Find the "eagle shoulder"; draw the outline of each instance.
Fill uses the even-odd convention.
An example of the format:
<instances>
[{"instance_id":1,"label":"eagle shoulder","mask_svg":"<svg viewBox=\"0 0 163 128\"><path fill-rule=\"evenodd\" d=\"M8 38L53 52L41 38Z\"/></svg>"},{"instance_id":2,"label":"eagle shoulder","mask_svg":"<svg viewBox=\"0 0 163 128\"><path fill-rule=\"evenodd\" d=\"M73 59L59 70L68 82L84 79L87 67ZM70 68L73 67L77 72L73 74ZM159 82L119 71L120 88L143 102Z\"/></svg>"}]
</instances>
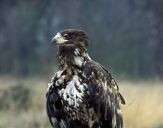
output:
<instances>
[{"instance_id":1,"label":"eagle shoulder","mask_svg":"<svg viewBox=\"0 0 163 128\"><path fill-rule=\"evenodd\" d=\"M112 94L117 95L120 100L122 104L125 104L125 101L122 95L120 94L119 89L119 88L116 82L109 71L104 67L100 64L96 62L91 60L92 61L89 61L85 64L84 69L84 76L85 76L87 80L91 81L96 88L98 88L98 87L102 89L105 93L109 93Z\"/></svg>"}]
</instances>

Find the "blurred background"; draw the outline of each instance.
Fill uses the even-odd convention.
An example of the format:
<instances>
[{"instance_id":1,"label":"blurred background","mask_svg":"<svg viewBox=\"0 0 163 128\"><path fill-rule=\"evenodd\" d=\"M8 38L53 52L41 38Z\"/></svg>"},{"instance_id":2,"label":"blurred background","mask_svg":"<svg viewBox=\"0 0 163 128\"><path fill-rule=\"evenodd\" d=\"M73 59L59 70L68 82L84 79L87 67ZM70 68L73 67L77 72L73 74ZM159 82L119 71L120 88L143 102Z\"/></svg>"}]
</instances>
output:
<instances>
[{"instance_id":1,"label":"blurred background","mask_svg":"<svg viewBox=\"0 0 163 128\"><path fill-rule=\"evenodd\" d=\"M51 128L46 115L45 105L46 99L45 97L47 85L57 68L58 63L56 58L57 48L51 45L51 39L58 31L69 28L79 28L86 31L88 33L90 41L89 48L89 53L93 59L99 62L110 70L120 86L120 90L126 99L127 104L122 106L123 110L125 126L127 128L163 128L163 104L162 99L163 84L162 80L163 76L163 0L76 0L0 0L0 128Z\"/></svg>"}]
</instances>

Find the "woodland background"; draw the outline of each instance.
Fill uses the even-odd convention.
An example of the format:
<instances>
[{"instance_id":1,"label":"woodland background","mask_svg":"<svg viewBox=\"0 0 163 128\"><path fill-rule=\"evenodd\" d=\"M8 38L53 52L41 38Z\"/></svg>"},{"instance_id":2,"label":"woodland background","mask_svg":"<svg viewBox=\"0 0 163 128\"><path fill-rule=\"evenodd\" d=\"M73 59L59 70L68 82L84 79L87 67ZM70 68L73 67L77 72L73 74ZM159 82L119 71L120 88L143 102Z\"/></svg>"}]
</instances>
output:
<instances>
[{"instance_id":1,"label":"woodland background","mask_svg":"<svg viewBox=\"0 0 163 128\"><path fill-rule=\"evenodd\" d=\"M122 93L126 99L127 105L122 107L125 120L125 126L128 128L163 128L163 107L162 98L163 84L162 80L163 76L163 0L0 0L0 128L30 128L50 128L45 109L45 97L47 85L57 68L58 63L56 58L57 48L51 45L51 38L59 31L68 28L78 28L84 30L88 33L90 42L89 45L89 53L93 59L99 62L111 71L114 77L117 81L120 87Z\"/></svg>"},{"instance_id":2,"label":"woodland background","mask_svg":"<svg viewBox=\"0 0 163 128\"><path fill-rule=\"evenodd\" d=\"M53 36L60 30L68 28L80 28L86 31L89 35L90 41L89 52L93 58L111 69L115 73L131 77L132 78L148 78L158 76L163 78L163 7L163 0L88 0L27 0L1 0L0 3L0 74L7 74L7 73L26 76L45 74L49 74L49 67L53 67L57 64L55 56L57 49L52 47L50 43Z\"/></svg>"}]
</instances>

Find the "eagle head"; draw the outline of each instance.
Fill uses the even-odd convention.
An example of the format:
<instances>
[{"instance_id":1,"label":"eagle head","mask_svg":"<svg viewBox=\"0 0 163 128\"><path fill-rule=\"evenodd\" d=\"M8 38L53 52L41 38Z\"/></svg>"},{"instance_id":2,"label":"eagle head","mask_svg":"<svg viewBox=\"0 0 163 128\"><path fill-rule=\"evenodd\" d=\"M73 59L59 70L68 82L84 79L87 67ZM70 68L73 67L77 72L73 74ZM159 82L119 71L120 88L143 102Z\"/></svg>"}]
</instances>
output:
<instances>
[{"instance_id":1,"label":"eagle head","mask_svg":"<svg viewBox=\"0 0 163 128\"><path fill-rule=\"evenodd\" d=\"M86 33L86 32L83 31L79 29L68 29L61 31L56 34L53 38L52 40L52 44L56 43L59 47L60 48L68 49L79 48L86 48L88 44L88 37Z\"/></svg>"}]
</instances>

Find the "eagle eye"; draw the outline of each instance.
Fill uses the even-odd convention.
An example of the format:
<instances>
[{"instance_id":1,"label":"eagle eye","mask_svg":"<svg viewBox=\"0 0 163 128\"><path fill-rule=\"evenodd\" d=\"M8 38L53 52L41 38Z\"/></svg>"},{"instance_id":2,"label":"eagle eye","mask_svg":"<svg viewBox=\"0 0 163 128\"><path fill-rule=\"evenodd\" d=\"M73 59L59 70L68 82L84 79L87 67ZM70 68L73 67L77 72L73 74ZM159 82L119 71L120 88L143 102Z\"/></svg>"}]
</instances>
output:
<instances>
[{"instance_id":1,"label":"eagle eye","mask_svg":"<svg viewBox=\"0 0 163 128\"><path fill-rule=\"evenodd\" d=\"M69 38L69 35L67 34L62 35L67 39Z\"/></svg>"}]
</instances>

